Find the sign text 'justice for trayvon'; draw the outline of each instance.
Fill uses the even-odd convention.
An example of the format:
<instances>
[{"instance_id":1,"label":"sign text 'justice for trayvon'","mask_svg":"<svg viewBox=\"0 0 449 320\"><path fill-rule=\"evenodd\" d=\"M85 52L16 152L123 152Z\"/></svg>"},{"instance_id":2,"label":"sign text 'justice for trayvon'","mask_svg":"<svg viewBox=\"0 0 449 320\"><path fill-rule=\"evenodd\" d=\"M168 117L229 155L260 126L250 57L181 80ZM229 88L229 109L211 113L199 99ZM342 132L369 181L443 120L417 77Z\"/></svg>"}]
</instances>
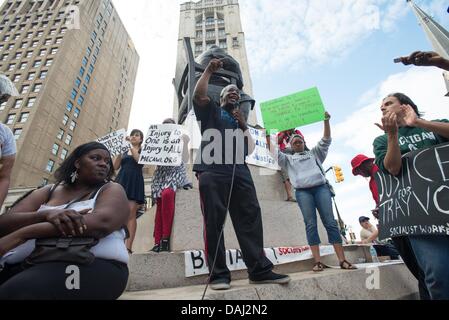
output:
<instances>
[{"instance_id":1,"label":"sign text 'justice for trayvon'","mask_svg":"<svg viewBox=\"0 0 449 320\"><path fill-rule=\"evenodd\" d=\"M383 239L405 235L449 235L449 143L409 153L403 157L401 174L396 177L379 171L376 175L376 182L378 186L380 201L380 238Z\"/></svg>"}]
</instances>

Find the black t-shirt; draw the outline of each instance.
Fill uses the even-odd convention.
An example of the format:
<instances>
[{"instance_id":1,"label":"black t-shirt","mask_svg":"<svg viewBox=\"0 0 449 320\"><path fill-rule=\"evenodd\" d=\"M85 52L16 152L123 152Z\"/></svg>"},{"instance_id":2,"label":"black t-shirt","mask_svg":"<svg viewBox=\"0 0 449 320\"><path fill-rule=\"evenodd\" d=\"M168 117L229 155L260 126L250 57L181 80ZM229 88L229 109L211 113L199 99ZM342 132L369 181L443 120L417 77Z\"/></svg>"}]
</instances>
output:
<instances>
[{"instance_id":1,"label":"black t-shirt","mask_svg":"<svg viewBox=\"0 0 449 320\"><path fill-rule=\"evenodd\" d=\"M201 107L194 104L194 111L199 122L202 135L202 140L201 145L193 170L196 172L214 172L232 175L235 162L236 164L236 176L249 175L250 172L246 164L245 160L248 155L248 146L247 139L243 137L243 131L239 128L238 123L229 112L217 105L212 98L207 106Z\"/></svg>"}]
</instances>

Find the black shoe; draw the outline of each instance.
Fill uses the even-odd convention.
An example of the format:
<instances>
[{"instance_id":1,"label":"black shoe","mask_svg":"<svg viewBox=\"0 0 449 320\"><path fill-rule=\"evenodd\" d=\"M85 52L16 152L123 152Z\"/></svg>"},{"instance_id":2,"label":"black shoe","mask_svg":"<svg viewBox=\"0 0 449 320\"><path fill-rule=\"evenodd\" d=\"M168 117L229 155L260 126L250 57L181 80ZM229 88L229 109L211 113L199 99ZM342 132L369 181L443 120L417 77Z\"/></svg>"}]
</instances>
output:
<instances>
[{"instance_id":1,"label":"black shoe","mask_svg":"<svg viewBox=\"0 0 449 320\"><path fill-rule=\"evenodd\" d=\"M149 251L152 252L159 253L160 251L160 246L159 244L155 244L155 246Z\"/></svg>"},{"instance_id":2,"label":"black shoe","mask_svg":"<svg viewBox=\"0 0 449 320\"><path fill-rule=\"evenodd\" d=\"M164 239L162 240L161 241L160 248L159 252L170 252L170 244L169 239Z\"/></svg>"},{"instance_id":3,"label":"black shoe","mask_svg":"<svg viewBox=\"0 0 449 320\"><path fill-rule=\"evenodd\" d=\"M260 276L250 276L249 280L250 284L286 284L290 282L291 278L287 275L277 274L273 272L270 272Z\"/></svg>"},{"instance_id":4,"label":"black shoe","mask_svg":"<svg viewBox=\"0 0 449 320\"><path fill-rule=\"evenodd\" d=\"M216 279L210 283L210 286L212 290L227 290L231 288L230 281L227 279Z\"/></svg>"}]
</instances>

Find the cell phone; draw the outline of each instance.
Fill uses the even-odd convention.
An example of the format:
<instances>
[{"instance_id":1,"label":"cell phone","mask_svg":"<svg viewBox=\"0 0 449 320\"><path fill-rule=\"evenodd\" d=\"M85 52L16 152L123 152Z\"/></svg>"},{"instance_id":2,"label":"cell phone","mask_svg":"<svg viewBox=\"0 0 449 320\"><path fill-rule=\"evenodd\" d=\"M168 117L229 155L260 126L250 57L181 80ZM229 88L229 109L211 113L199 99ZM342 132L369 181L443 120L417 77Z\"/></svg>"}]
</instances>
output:
<instances>
[{"instance_id":1,"label":"cell phone","mask_svg":"<svg viewBox=\"0 0 449 320\"><path fill-rule=\"evenodd\" d=\"M402 58L396 58L395 60L394 58L394 63L401 63L402 62Z\"/></svg>"}]
</instances>

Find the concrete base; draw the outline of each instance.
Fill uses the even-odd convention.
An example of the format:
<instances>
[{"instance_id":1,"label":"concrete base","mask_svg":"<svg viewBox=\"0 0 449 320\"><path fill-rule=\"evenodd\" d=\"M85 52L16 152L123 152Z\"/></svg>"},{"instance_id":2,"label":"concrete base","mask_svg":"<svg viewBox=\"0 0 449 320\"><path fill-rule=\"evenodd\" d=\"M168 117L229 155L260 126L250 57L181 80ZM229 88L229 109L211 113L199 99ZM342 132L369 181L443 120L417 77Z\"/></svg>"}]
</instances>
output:
<instances>
[{"instance_id":1,"label":"concrete base","mask_svg":"<svg viewBox=\"0 0 449 320\"><path fill-rule=\"evenodd\" d=\"M379 289L368 289L366 285L370 283L370 273L363 269L351 271L328 269L321 273L306 272L291 274L292 282L287 285L250 285L247 280L233 281L231 290L225 291L213 291L209 288L206 296L206 300L388 300L417 299L418 295L417 282L408 270L405 265L388 265L379 267ZM200 300L205 289L204 285L177 288L136 292L127 292L119 300Z\"/></svg>"},{"instance_id":2,"label":"concrete base","mask_svg":"<svg viewBox=\"0 0 449 320\"><path fill-rule=\"evenodd\" d=\"M185 262L183 253L152 253L148 254L138 254L132 256L129 267L130 271L130 276L127 291L139 291L189 286L203 284L207 282L207 275L189 278L185 278ZM297 262L276 266L274 271L282 273L293 273L312 270L313 265L313 260ZM345 253L348 261L355 262L361 258L370 261L369 247L361 247L351 246L345 248ZM335 255L327 256L322 259L323 263L338 266L338 260ZM248 276L246 271L238 271L232 273L232 278L236 280L241 279L247 279Z\"/></svg>"},{"instance_id":3,"label":"concrete base","mask_svg":"<svg viewBox=\"0 0 449 320\"><path fill-rule=\"evenodd\" d=\"M260 205L262 210L262 214L264 230L264 241L265 247L295 246L307 244L303 217L297 204L292 202L286 202L285 190L278 172L260 169L254 166L250 166ZM197 178L191 177L194 184L194 189L189 191L181 190L177 192L176 201L176 210L173 227L171 242L171 250L176 251L197 250L204 247L203 236L203 218L200 206L200 199ZM231 220L228 215L224 234L225 244L227 248L240 248L233 228ZM319 218L319 233L323 243L327 243L327 234Z\"/></svg>"}]
</instances>

